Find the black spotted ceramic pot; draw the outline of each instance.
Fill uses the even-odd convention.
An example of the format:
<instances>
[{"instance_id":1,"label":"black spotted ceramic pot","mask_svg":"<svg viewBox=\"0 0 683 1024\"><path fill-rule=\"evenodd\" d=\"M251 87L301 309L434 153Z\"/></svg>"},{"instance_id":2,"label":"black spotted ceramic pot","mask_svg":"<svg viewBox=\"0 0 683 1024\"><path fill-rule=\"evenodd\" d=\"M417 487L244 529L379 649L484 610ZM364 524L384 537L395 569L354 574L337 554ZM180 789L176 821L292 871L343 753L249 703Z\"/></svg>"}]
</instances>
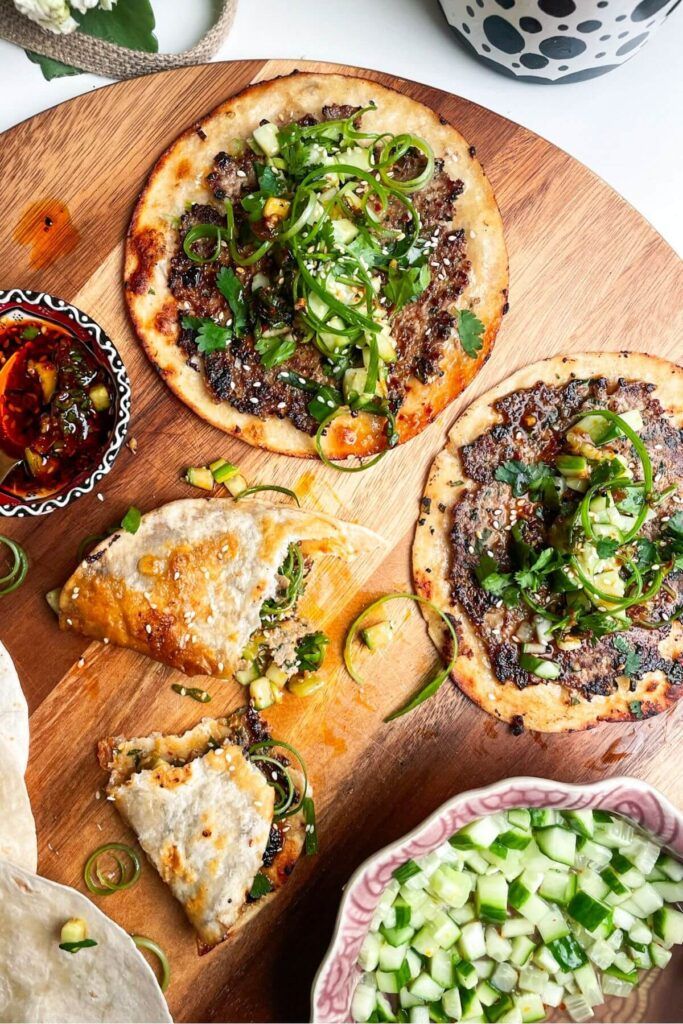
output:
<instances>
[{"instance_id":1,"label":"black spotted ceramic pot","mask_svg":"<svg viewBox=\"0 0 683 1024\"><path fill-rule=\"evenodd\" d=\"M526 81L550 83L580 81L599 76L619 66L640 50L651 35L678 4L678 0L540 0L440 0L446 19L462 44L488 66L502 73Z\"/></svg>"}]
</instances>

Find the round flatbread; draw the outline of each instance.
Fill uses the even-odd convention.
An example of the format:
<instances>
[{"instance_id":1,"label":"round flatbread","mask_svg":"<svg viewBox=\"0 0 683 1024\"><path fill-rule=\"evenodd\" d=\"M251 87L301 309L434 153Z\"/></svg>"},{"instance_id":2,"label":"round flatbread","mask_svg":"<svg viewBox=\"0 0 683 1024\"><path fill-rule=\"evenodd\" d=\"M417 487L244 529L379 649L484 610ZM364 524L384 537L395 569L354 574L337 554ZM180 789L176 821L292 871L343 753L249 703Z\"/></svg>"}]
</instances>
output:
<instances>
[{"instance_id":1,"label":"round flatbread","mask_svg":"<svg viewBox=\"0 0 683 1024\"><path fill-rule=\"evenodd\" d=\"M477 584L474 569L488 550L496 558L510 541L506 529L517 520L516 501L508 484L495 482L495 468L507 460L532 462L543 441L543 457L552 461L554 421L562 431L587 407L641 408L644 422L641 437L652 459L658 491L673 483L677 489L660 509L673 517L683 501L683 369L671 363L642 353L590 353L550 359L526 367L475 401L453 426L446 446L431 466L412 553L415 589L453 617L459 637L459 653L452 676L462 691L487 712L516 727L547 732L587 729L603 721L639 720L666 710L683 695L683 627L678 621L659 629L634 628L598 639L593 646L585 638L577 650L554 653L562 664L564 684L536 679L517 670L515 621L502 600L494 600ZM667 577L675 596L667 596L673 610L681 605L681 570ZM429 621L431 636L441 651L448 650L446 631L438 622ZM633 659L629 678L623 672L629 652Z\"/></svg>"},{"instance_id":2,"label":"round flatbread","mask_svg":"<svg viewBox=\"0 0 683 1024\"><path fill-rule=\"evenodd\" d=\"M362 115L362 130L399 134L409 132L429 142L437 159L437 172L420 200L423 231L433 231L432 280L423 295L396 314L403 319L398 344L398 358L391 372L399 375L397 388L389 381L389 399L397 410L396 434L402 443L423 430L470 382L490 354L507 302L507 257L500 216L491 187L470 145L434 111L402 94L363 79L338 75L295 74L249 87L187 130L159 159L137 204L129 231L125 259L125 290L131 317L148 356L174 393L208 422L257 446L296 456L315 456L315 424L308 415L305 398L292 387L276 395L276 374L287 367L334 385L313 345L299 345L294 357L266 373L257 354L247 361L242 349L200 356L194 339L178 321L209 312L225 322L230 308L211 284L212 306L207 307L207 286L201 270L181 255L180 243L190 226L211 218L218 224L225 220L225 201L243 198L243 183L254 177L254 156L234 158L225 152L233 142L248 139L264 118L281 127L312 116L319 120L374 102L377 108ZM362 414L337 418L326 432L325 451L332 458L373 453L387 447L385 418ZM460 310L474 313L483 326L481 337L460 338ZM451 211L446 220L439 219L445 207ZM260 374L253 380L255 362Z\"/></svg>"},{"instance_id":3,"label":"round flatbread","mask_svg":"<svg viewBox=\"0 0 683 1024\"><path fill-rule=\"evenodd\" d=\"M0 1022L90 1022L170 1022L171 1018L153 971L125 931L107 917L87 898L73 889L39 877L0 860ZM72 917L86 921L89 937L97 944L74 953L59 949L61 926Z\"/></svg>"},{"instance_id":4,"label":"round flatbread","mask_svg":"<svg viewBox=\"0 0 683 1024\"><path fill-rule=\"evenodd\" d=\"M34 872L37 866L37 841L35 825L24 777L28 759L29 743L28 709L14 665L6 649L0 642L0 860L5 860Z\"/></svg>"}]
</instances>

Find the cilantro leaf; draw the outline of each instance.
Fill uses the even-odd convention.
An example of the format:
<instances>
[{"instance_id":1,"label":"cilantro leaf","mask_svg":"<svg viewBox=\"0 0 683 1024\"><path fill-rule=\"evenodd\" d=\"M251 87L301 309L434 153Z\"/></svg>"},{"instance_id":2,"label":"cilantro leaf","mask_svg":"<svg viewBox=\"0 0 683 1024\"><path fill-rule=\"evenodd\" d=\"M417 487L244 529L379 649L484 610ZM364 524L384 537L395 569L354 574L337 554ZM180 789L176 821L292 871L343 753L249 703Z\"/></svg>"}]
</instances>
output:
<instances>
[{"instance_id":1,"label":"cilantro leaf","mask_svg":"<svg viewBox=\"0 0 683 1024\"><path fill-rule=\"evenodd\" d=\"M683 512L678 511L674 514L666 525L666 532L678 542L683 543Z\"/></svg>"},{"instance_id":2,"label":"cilantro leaf","mask_svg":"<svg viewBox=\"0 0 683 1024\"><path fill-rule=\"evenodd\" d=\"M517 460L510 460L497 467L494 473L495 480L509 484L515 497L520 497L528 491L532 492L542 487L546 480L552 477L552 469L545 463L526 464Z\"/></svg>"},{"instance_id":3,"label":"cilantro leaf","mask_svg":"<svg viewBox=\"0 0 683 1024\"><path fill-rule=\"evenodd\" d=\"M225 350L231 337L231 332L227 327L223 327L210 320L204 320L196 336L198 351L203 354L208 354L217 351Z\"/></svg>"},{"instance_id":4,"label":"cilantro leaf","mask_svg":"<svg viewBox=\"0 0 683 1024\"><path fill-rule=\"evenodd\" d=\"M623 670L623 674L629 678L636 678L639 674L641 669L642 661L641 657L635 649L630 646L623 636L616 636L612 642L615 649L621 654L625 656Z\"/></svg>"},{"instance_id":5,"label":"cilantro leaf","mask_svg":"<svg viewBox=\"0 0 683 1024\"><path fill-rule=\"evenodd\" d=\"M512 574L499 572L498 562L485 552L480 558L479 562L474 569L475 576L484 590L496 597L501 597L507 606L514 607L519 603L519 594L514 582Z\"/></svg>"},{"instance_id":6,"label":"cilantro leaf","mask_svg":"<svg viewBox=\"0 0 683 1024\"><path fill-rule=\"evenodd\" d=\"M280 195L283 189L283 182L281 177L270 165L256 164L256 169L260 191L268 197Z\"/></svg>"},{"instance_id":7,"label":"cilantro leaf","mask_svg":"<svg viewBox=\"0 0 683 1024\"><path fill-rule=\"evenodd\" d=\"M431 279L431 271L426 263L419 267L412 267L407 270L398 268L389 270L387 281L383 291L396 312L419 297L429 284Z\"/></svg>"},{"instance_id":8,"label":"cilantro leaf","mask_svg":"<svg viewBox=\"0 0 683 1024\"><path fill-rule=\"evenodd\" d=\"M620 546L619 541L611 538L601 538L595 545L595 546L599 559L608 559L614 557Z\"/></svg>"},{"instance_id":9,"label":"cilantro leaf","mask_svg":"<svg viewBox=\"0 0 683 1024\"><path fill-rule=\"evenodd\" d=\"M35 326L27 326L21 333L20 337L25 340L32 340L36 338L40 333L40 329Z\"/></svg>"},{"instance_id":10,"label":"cilantro leaf","mask_svg":"<svg viewBox=\"0 0 683 1024\"><path fill-rule=\"evenodd\" d=\"M624 498L619 502L617 506L620 512L629 515L637 516L641 509L644 500L642 491L638 488L632 487L628 487Z\"/></svg>"},{"instance_id":11,"label":"cilantro leaf","mask_svg":"<svg viewBox=\"0 0 683 1024\"><path fill-rule=\"evenodd\" d=\"M624 473L624 468L618 459L603 459L593 466L589 480L591 486L598 484L603 483L622 477Z\"/></svg>"},{"instance_id":12,"label":"cilantro leaf","mask_svg":"<svg viewBox=\"0 0 683 1024\"><path fill-rule=\"evenodd\" d=\"M254 878L249 894L249 899L253 901L257 900L266 895L273 890L273 886L269 879L266 875L259 872Z\"/></svg>"},{"instance_id":13,"label":"cilantro leaf","mask_svg":"<svg viewBox=\"0 0 683 1024\"><path fill-rule=\"evenodd\" d=\"M514 578L520 588L533 591L538 591L541 585L543 576L552 571L555 567L555 549L546 547L528 568L519 571L514 574Z\"/></svg>"},{"instance_id":14,"label":"cilantro leaf","mask_svg":"<svg viewBox=\"0 0 683 1024\"><path fill-rule=\"evenodd\" d=\"M260 337L256 343L255 346L261 357L261 362L268 370L287 361L294 353L297 347L296 339L290 335L273 337Z\"/></svg>"},{"instance_id":15,"label":"cilantro leaf","mask_svg":"<svg viewBox=\"0 0 683 1024\"><path fill-rule=\"evenodd\" d=\"M361 229L358 234L350 243L346 248L369 269L385 263L388 258L373 244L367 231Z\"/></svg>"},{"instance_id":16,"label":"cilantro leaf","mask_svg":"<svg viewBox=\"0 0 683 1024\"><path fill-rule=\"evenodd\" d=\"M624 630L625 626L624 619L618 619L613 616L603 613L595 613L584 614L577 619L577 627L579 631L591 633L595 638L599 638L608 634Z\"/></svg>"},{"instance_id":17,"label":"cilantro leaf","mask_svg":"<svg viewBox=\"0 0 683 1024\"><path fill-rule=\"evenodd\" d=\"M636 564L639 570L647 570L658 561L657 549L654 543L646 537L640 537L635 540L636 552Z\"/></svg>"},{"instance_id":18,"label":"cilantro leaf","mask_svg":"<svg viewBox=\"0 0 683 1024\"><path fill-rule=\"evenodd\" d=\"M182 327L188 330L195 331L195 332L199 330L204 322L203 318L191 316L186 316L182 318L181 323Z\"/></svg>"},{"instance_id":19,"label":"cilantro leaf","mask_svg":"<svg viewBox=\"0 0 683 1024\"><path fill-rule=\"evenodd\" d=\"M484 345L481 336L485 329L484 325L470 310L464 309L458 310L458 332L461 345L466 354L471 358L475 358Z\"/></svg>"},{"instance_id":20,"label":"cilantro leaf","mask_svg":"<svg viewBox=\"0 0 683 1024\"><path fill-rule=\"evenodd\" d=\"M228 302L233 315L233 331L236 337L241 338L246 333L247 323L247 306L244 296L244 289L239 279L231 267L222 267L217 277L217 288Z\"/></svg>"},{"instance_id":21,"label":"cilantro leaf","mask_svg":"<svg viewBox=\"0 0 683 1024\"><path fill-rule=\"evenodd\" d=\"M641 720L644 718L642 707L642 701L636 700L629 703L629 709L636 719Z\"/></svg>"}]
</instances>

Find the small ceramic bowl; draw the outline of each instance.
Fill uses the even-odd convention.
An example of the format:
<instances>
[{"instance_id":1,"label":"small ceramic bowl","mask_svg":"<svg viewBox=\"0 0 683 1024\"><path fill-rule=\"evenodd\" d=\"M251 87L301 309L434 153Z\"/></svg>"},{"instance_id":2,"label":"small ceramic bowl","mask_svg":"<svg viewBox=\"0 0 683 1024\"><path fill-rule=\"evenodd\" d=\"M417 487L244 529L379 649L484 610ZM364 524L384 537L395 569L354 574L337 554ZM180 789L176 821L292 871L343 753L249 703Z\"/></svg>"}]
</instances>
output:
<instances>
[{"instance_id":1,"label":"small ceramic bowl","mask_svg":"<svg viewBox=\"0 0 683 1024\"><path fill-rule=\"evenodd\" d=\"M345 889L330 947L314 981L312 992L312 1020L317 1024L342 1024L349 1021L352 995L361 972L355 962L379 900L395 869L408 859L421 857L436 849L454 833L475 818L516 807L550 807L564 809L597 808L620 814L638 824L677 855L683 858L683 815L658 790L635 778L617 777L590 785L578 786L534 777L519 777L505 780L488 787L463 793L451 799L411 833L372 856L355 872ZM643 984L619 1004L619 1021L659 1020L659 1016L645 1016ZM667 972L651 972L653 977Z\"/></svg>"},{"instance_id":2,"label":"small ceramic bowl","mask_svg":"<svg viewBox=\"0 0 683 1024\"><path fill-rule=\"evenodd\" d=\"M0 291L0 326L28 321L42 321L68 331L88 352L101 371L113 403L103 438L84 467L55 489L43 488L43 492L31 497L16 493L17 489L10 486L11 476L0 486L0 517L21 517L42 515L64 507L77 498L92 491L96 484L109 472L124 441L130 417L131 387L125 367L113 343L100 326L80 310L61 299L48 294L18 289Z\"/></svg>"}]
</instances>

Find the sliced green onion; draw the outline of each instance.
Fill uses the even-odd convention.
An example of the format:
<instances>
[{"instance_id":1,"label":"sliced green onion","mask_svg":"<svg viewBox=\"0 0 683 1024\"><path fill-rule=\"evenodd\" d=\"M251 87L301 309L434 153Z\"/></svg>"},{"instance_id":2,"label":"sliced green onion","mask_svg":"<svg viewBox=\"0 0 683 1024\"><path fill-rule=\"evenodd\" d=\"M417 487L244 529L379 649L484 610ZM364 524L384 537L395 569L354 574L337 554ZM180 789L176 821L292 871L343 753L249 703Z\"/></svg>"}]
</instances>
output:
<instances>
[{"instance_id":1,"label":"sliced green onion","mask_svg":"<svg viewBox=\"0 0 683 1024\"><path fill-rule=\"evenodd\" d=\"M292 498L300 508L300 502L298 497L293 490L283 486L275 485L258 485L249 487L242 491L234 498L236 502L248 496L265 491L272 491L284 494Z\"/></svg>"},{"instance_id":2,"label":"sliced green onion","mask_svg":"<svg viewBox=\"0 0 683 1024\"><path fill-rule=\"evenodd\" d=\"M139 879L141 872L141 861L136 851L131 847L122 843L108 843L97 848L89 857L84 867L84 881L90 892L99 896L104 896L125 890L133 886ZM118 880L109 879L104 873L104 866L100 863L102 856L110 855L116 862L118 874ZM129 860L129 864L122 864L121 860L115 855L122 852Z\"/></svg>"},{"instance_id":3,"label":"sliced green onion","mask_svg":"<svg viewBox=\"0 0 683 1024\"><path fill-rule=\"evenodd\" d=\"M77 952L82 949L97 946L98 944L95 940L87 938L82 940L71 942L65 942L59 943L59 949L63 950L72 954L78 953Z\"/></svg>"},{"instance_id":4,"label":"sliced green onion","mask_svg":"<svg viewBox=\"0 0 683 1024\"><path fill-rule=\"evenodd\" d=\"M267 622L272 619L279 619L294 607L302 588L304 577L304 561L299 544L291 544L284 562L279 570L279 575L286 577L289 581L285 593L281 599L267 599L262 605L260 614L263 621Z\"/></svg>"},{"instance_id":5,"label":"sliced green onion","mask_svg":"<svg viewBox=\"0 0 683 1024\"><path fill-rule=\"evenodd\" d=\"M211 701L211 695L206 691L200 688L192 687L187 687L181 684L171 684L171 689L176 693L182 696L188 696L194 700L201 703L207 703Z\"/></svg>"},{"instance_id":6,"label":"sliced green onion","mask_svg":"<svg viewBox=\"0 0 683 1024\"><path fill-rule=\"evenodd\" d=\"M332 411L320 424L315 436L315 446L321 461L327 466L340 472L351 473L361 472L375 465L386 455L389 448L385 449L367 461L357 466L346 466L333 462L325 453L322 447L322 439L330 423L341 415L348 415L351 411L349 406L343 406ZM361 409L371 415L387 415L387 431L390 441L389 447L391 447L391 438L395 437L395 420L390 410L386 413L375 412L371 409Z\"/></svg>"},{"instance_id":7,"label":"sliced green onion","mask_svg":"<svg viewBox=\"0 0 683 1024\"><path fill-rule=\"evenodd\" d=\"M171 974L170 964L167 955L159 944L155 941L144 936L134 934L130 936L138 949L144 949L150 951L158 958L161 968L161 977L159 981L160 987L162 992L166 992L169 986Z\"/></svg>"},{"instance_id":8,"label":"sliced green onion","mask_svg":"<svg viewBox=\"0 0 683 1024\"><path fill-rule=\"evenodd\" d=\"M274 822L292 816L302 810L307 797L308 777L306 766L301 754L292 746L284 741L276 740L264 740L251 745L247 751L247 757L253 762L258 762L274 766L277 772L285 777L287 785L287 791L274 808ZM292 754L298 760L304 779L299 802L294 804L295 786L287 770L288 765L283 765L278 759L261 752L267 750L274 750L280 747ZM283 788L278 779L272 779L270 772L265 775L268 782L279 794L283 793Z\"/></svg>"},{"instance_id":9,"label":"sliced green onion","mask_svg":"<svg viewBox=\"0 0 683 1024\"><path fill-rule=\"evenodd\" d=\"M4 596L17 590L25 581L28 570L28 557L23 547L18 543L3 535L0 535L0 545L7 547L13 558L13 563L8 573L0 578L0 596Z\"/></svg>"},{"instance_id":10,"label":"sliced green onion","mask_svg":"<svg viewBox=\"0 0 683 1024\"><path fill-rule=\"evenodd\" d=\"M319 847L316 821L315 806L312 798L306 797L303 802L303 814L306 827L305 840L305 851L306 855L314 855L318 853Z\"/></svg>"},{"instance_id":11,"label":"sliced green onion","mask_svg":"<svg viewBox=\"0 0 683 1024\"><path fill-rule=\"evenodd\" d=\"M407 592L399 592L381 597L366 607L351 624L347 633L343 651L344 663L349 674L359 686L364 686L364 681L353 665L352 656L353 643L362 623L366 616L389 601L400 599L410 600L428 607L440 616L449 631L453 644L453 652L447 664L406 704L385 718L385 722L390 722L410 712L434 695L453 669L457 657L458 643L454 628L448 616L427 598Z\"/></svg>"},{"instance_id":12,"label":"sliced green onion","mask_svg":"<svg viewBox=\"0 0 683 1024\"><path fill-rule=\"evenodd\" d=\"M220 255L222 238L225 231L218 225L208 224L199 224L190 228L186 234L183 243L183 249L187 257L194 262L199 264L203 264L216 261ZM194 249L194 245L199 241L206 239L215 240L215 248L211 256L205 258L198 255Z\"/></svg>"}]
</instances>

